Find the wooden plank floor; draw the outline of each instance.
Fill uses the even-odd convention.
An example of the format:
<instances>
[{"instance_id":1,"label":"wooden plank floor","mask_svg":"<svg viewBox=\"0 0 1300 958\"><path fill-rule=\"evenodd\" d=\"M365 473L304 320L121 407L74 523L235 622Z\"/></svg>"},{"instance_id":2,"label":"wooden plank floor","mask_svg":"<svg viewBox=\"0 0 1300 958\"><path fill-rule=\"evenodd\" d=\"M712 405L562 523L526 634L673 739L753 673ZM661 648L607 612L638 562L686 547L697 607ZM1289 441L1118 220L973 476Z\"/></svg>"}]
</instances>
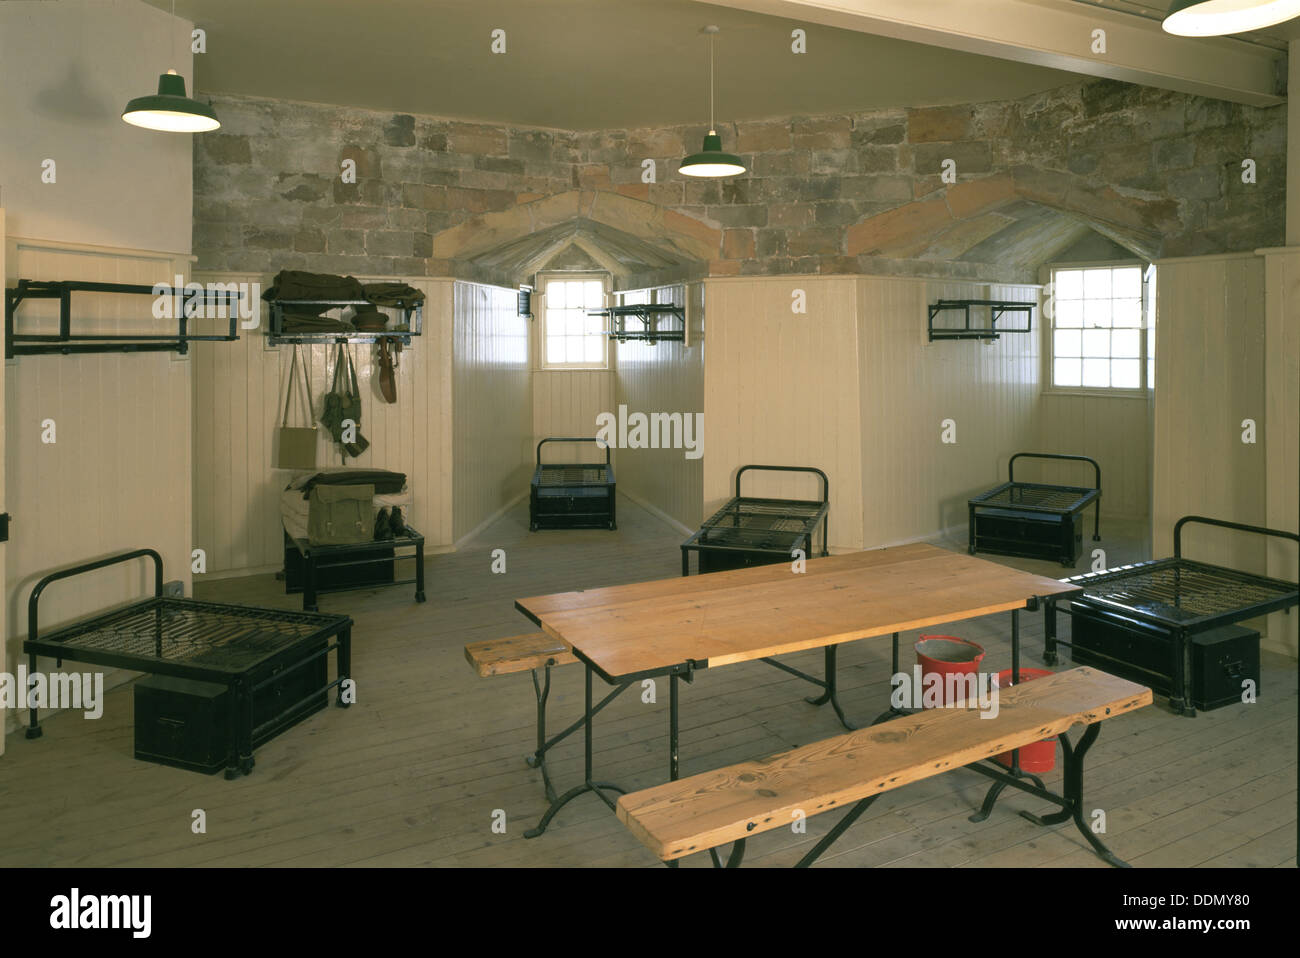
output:
<instances>
[{"instance_id":1,"label":"wooden plank floor","mask_svg":"<svg viewBox=\"0 0 1300 958\"><path fill-rule=\"evenodd\" d=\"M416 606L407 587L324 596L321 608L355 617L353 664L359 702L349 710L327 709L257 751L254 774L234 782L136 761L132 757L132 697L129 685L108 692L103 719L91 722L71 713L52 716L40 741L12 735L0 764L0 865L223 865L655 866L656 861L593 795L571 802L541 839L521 837L546 808L538 774L522 762L533 743L535 708L527 674L478 679L463 658L464 643L531 630L512 602L518 597L674 576L680 571L679 534L626 499L619 505L619 531L527 531L527 504L519 505L463 552L429 558L428 603ZM1085 792L1089 807L1105 811L1110 846L1136 866L1275 866L1293 863L1296 822L1296 663L1266 653L1260 703L1179 719L1160 704L1107 724L1089 757ZM1104 867L1070 825L1039 830L1015 813L1044 803L1006 793L989 821L967 822L986 791L985 778L957 771L883 796L822 859L822 866L1003 866ZM744 663L701 674L682 690L681 772L688 774L803 744L841 731L831 711L803 703L812 687L762 663ZM661 679L654 704L632 688L597 717L595 747L596 775L634 790L666 777L668 684ZM842 699L851 716L869 719L888 702L889 643L886 639L849 644L840 652ZM806 835L776 830L749 844L747 865L788 866L833 825L836 815L810 819ZM299 601L269 575L204 583L197 591L202 598L296 609ZM953 625L947 630L985 645L990 666L1009 666L1009 614ZM582 669L557 669L549 706L554 731L581 713ZM1106 545L1111 566L1144 558L1138 526L1109 522ZM552 775L561 791L581 777L582 740L575 735L552 754ZM1042 616L1023 614L1025 665L1038 665ZM1024 560L994 560L1057 578L1059 565ZM788 663L820 675L820 652L787 656ZM491 549L506 549L507 573L491 574ZM192 812L206 811L207 834L191 832ZM913 634L903 638L903 664L911 666ZM708 856L693 856L683 866L706 866ZM505 834L491 828L504 811Z\"/></svg>"}]
</instances>

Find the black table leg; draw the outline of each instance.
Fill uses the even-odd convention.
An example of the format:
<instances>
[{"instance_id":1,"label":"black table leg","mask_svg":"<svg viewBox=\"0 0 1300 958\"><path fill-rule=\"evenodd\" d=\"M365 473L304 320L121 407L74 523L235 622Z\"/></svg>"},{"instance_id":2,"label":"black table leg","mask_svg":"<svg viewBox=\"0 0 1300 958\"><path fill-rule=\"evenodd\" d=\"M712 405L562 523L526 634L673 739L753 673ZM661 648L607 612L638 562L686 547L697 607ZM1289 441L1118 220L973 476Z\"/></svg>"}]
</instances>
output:
<instances>
[{"instance_id":1,"label":"black table leg","mask_svg":"<svg viewBox=\"0 0 1300 958\"><path fill-rule=\"evenodd\" d=\"M613 811L616 805L601 789L606 789L626 795L626 790L612 783L593 781L593 717L597 711L629 686L630 682L619 686L597 706L593 708L593 668L587 663L585 674L585 712L583 720L585 743L584 770L584 780L582 784L571 789L554 801L546 811L537 826L524 832L524 838L533 838L542 835L553 818L568 802L587 792L593 792Z\"/></svg>"},{"instance_id":2,"label":"black table leg","mask_svg":"<svg viewBox=\"0 0 1300 958\"><path fill-rule=\"evenodd\" d=\"M1044 612L1044 644L1043 663L1049 666L1056 665L1058 661L1057 650L1057 619L1056 600L1050 597L1045 599Z\"/></svg>"},{"instance_id":3,"label":"black table leg","mask_svg":"<svg viewBox=\"0 0 1300 958\"><path fill-rule=\"evenodd\" d=\"M810 704L815 705L831 704L841 723L848 730L855 730L859 727L848 720L838 699L837 680L837 654L838 646L828 644L825 648L825 691L820 697L804 699Z\"/></svg>"},{"instance_id":4,"label":"black table leg","mask_svg":"<svg viewBox=\"0 0 1300 958\"><path fill-rule=\"evenodd\" d=\"M891 699L889 708L874 719L870 724L875 725L906 714L908 713L895 707L892 700L892 687L893 677L900 675L899 652L899 633L895 632L892 634L891 651Z\"/></svg>"}]
</instances>

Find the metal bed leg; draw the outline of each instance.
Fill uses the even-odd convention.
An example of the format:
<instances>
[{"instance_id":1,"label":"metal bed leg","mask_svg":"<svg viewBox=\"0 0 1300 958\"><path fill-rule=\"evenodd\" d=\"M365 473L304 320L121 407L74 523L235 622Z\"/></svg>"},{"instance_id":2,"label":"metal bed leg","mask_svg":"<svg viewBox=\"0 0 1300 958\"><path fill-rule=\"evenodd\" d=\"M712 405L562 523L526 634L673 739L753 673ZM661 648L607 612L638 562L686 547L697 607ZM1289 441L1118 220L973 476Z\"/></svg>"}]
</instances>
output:
<instances>
[{"instance_id":1,"label":"metal bed leg","mask_svg":"<svg viewBox=\"0 0 1300 958\"><path fill-rule=\"evenodd\" d=\"M313 612L318 611L317 580L316 569L316 557L311 554L304 557L304 579L303 610Z\"/></svg>"},{"instance_id":2,"label":"metal bed leg","mask_svg":"<svg viewBox=\"0 0 1300 958\"><path fill-rule=\"evenodd\" d=\"M346 701L343 686L344 682L351 679L350 663L351 641L351 630L350 625L339 632L336 664L339 681L339 688L336 703L340 708L348 708L353 703Z\"/></svg>"},{"instance_id":3,"label":"metal bed leg","mask_svg":"<svg viewBox=\"0 0 1300 958\"><path fill-rule=\"evenodd\" d=\"M416 586L415 599L417 603L422 603L426 601L425 588L424 543L422 538L416 544Z\"/></svg>"},{"instance_id":4,"label":"metal bed leg","mask_svg":"<svg viewBox=\"0 0 1300 958\"><path fill-rule=\"evenodd\" d=\"M968 554L972 555L976 555L976 521L975 510L973 506L968 506Z\"/></svg>"},{"instance_id":5,"label":"metal bed leg","mask_svg":"<svg viewBox=\"0 0 1300 958\"><path fill-rule=\"evenodd\" d=\"M592 690L593 668L587 663L585 673L585 713L582 721L585 731L584 782L558 797L546 811L537 826L524 832L524 838L534 838L543 834L553 818L571 800L587 792L594 792L612 811L616 805L601 789L606 789L626 795L626 790L612 783L593 781L593 716L598 709L593 709L593 694ZM628 687L629 683L624 683L601 702L601 707Z\"/></svg>"},{"instance_id":6,"label":"metal bed leg","mask_svg":"<svg viewBox=\"0 0 1300 958\"><path fill-rule=\"evenodd\" d=\"M1170 634L1173 658L1172 684L1169 699L1171 709L1184 717L1194 717L1196 713L1189 696L1188 679L1191 673L1191 664L1190 660L1191 646L1186 629L1177 629Z\"/></svg>"},{"instance_id":7,"label":"metal bed leg","mask_svg":"<svg viewBox=\"0 0 1300 958\"><path fill-rule=\"evenodd\" d=\"M859 727L848 720L838 699L837 680L837 646L831 644L825 648L825 691L820 697L804 699L810 704L819 706L830 702L842 725L848 730L855 730Z\"/></svg>"},{"instance_id":8,"label":"metal bed leg","mask_svg":"<svg viewBox=\"0 0 1300 958\"><path fill-rule=\"evenodd\" d=\"M682 576L685 577L689 576L689 553L684 547L681 551L682 567Z\"/></svg>"},{"instance_id":9,"label":"metal bed leg","mask_svg":"<svg viewBox=\"0 0 1300 958\"><path fill-rule=\"evenodd\" d=\"M35 739L41 737L43 733L38 720L38 709L35 704L34 696L37 667L37 655L29 652L29 662L28 666L29 678L29 688L27 689L29 710L29 723L24 736L28 739Z\"/></svg>"}]
</instances>

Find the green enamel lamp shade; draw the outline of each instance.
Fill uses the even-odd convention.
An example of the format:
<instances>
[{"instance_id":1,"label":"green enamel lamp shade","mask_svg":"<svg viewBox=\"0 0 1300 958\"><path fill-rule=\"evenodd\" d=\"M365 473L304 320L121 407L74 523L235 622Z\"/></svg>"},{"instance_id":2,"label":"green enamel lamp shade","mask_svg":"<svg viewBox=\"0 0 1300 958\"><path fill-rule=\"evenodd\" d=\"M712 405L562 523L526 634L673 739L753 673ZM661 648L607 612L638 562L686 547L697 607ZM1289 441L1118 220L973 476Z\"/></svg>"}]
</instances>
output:
<instances>
[{"instance_id":1,"label":"green enamel lamp shade","mask_svg":"<svg viewBox=\"0 0 1300 958\"><path fill-rule=\"evenodd\" d=\"M1300 0L1175 0L1162 25L1166 32L1181 36L1195 37L1227 35L1266 28L1300 16Z\"/></svg>"},{"instance_id":2,"label":"green enamel lamp shade","mask_svg":"<svg viewBox=\"0 0 1300 958\"><path fill-rule=\"evenodd\" d=\"M722 151L721 137L712 130L705 137L702 151L685 157L680 165L679 170L682 174L698 177L723 177L740 175L747 171L740 157Z\"/></svg>"},{"instance_id":3,"label":"green enamel lamp shade","mask_svg":"<svg viewBox=\"0 0 1300 958\"><path fill-rule=\"evenodd\" d=\"M142 128L170 132L204 132L218 129L220 124L211 106L187 97L184 78L172 71L160 75L157 94L140 97L130 100L121 117L128 123Z\"/></svg>"}]
</instances>

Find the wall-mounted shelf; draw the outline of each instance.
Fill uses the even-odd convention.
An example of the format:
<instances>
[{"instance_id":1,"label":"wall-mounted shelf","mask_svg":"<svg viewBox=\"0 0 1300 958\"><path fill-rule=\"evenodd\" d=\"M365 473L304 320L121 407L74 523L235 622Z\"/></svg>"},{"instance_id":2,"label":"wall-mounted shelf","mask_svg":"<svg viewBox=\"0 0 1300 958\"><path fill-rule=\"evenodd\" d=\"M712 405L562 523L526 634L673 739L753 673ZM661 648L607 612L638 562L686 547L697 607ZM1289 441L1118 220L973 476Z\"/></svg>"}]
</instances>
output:
<instances>
[{"instance_id":1,"label":"wall-mounted shelf","mask_svg":"<svg viewBox=\"0 0 1300 958\"><path fill-rule=\"evenodd\" d=\"M652 344L662 341L685 342L685 311L683 307L669 304L630 304L597 310L588 310L586 315L603 317L611 319L611 328L604 331L607 336L620 342L645 342ZM660 323L665 318L676 319L676 328L661 328ZM641 329L629 329L626 322L630 319L641 322Z\"/></svg>"},{"instance_id":2,"label":"wall-mounted shelf","mask_svg":"<svg viewBox=\"0 0 1300 958\"><path fill-rule=\"evenodd\" d=\"M1032 316L1037 304L1024 302L968 299L964 300L940 300L928 306L928 332L930 341L961 339L997 341L1002 333L1029 333L1032 329ZM935 327L935 317L941 313L958 311L963 312L964 324L960 327ZM1006 314L1022 314L1025 318L1025 326L1021 328L999 328L997 324ZM986 308L989 312L988 327L972 326L972 309Z\"/></svg>"},{"instance_id":3,"label":"wall-mounted shelf","mask_svg":"<svg viewBox=\"0 0 1300 958\"><path fill-rule=\"evenodd\" d=\"M410 345L413 336L422 335L422 301L409 306L403 302L394 307L380 306L379 309L394 308L401 309L407 330L299 331L285 332L283 328L285 308L295 306L328 306L332 309L341 309L351 306L375 305L366 300L297 300L273 300L268 303L270 314L269 318L268 341L273 346L282 343L299 344L374 343L381 339L400 339L404 345Z\"/></svg>"},{"instance_id":4,"label":"wall-mounted shelf","mask_svg":"<svg viewBox=\"0 0 1300 958\"><path fill-rule=\"evenodd\" d=\"M75 281L38 281L25 279L5 291L5 357L10 358L23 355L174 351L182 355L187 354L189 342L204 341L225 342L237 340L238 306L242 294L234 290L204 291L200 296L178 290L182 306L174 320L177 325L175 334L140 334L136 335L77 333L72 330L71 301L74 292L90 292L158 296L155 286ZM59 300L59 333L41 334L15 332L15 313L22 302L30 299ZM184 312L193 304L227 306L229 326L227 335L193 335L188 330L189 317Z\"/></svg>"}]
</instances>

